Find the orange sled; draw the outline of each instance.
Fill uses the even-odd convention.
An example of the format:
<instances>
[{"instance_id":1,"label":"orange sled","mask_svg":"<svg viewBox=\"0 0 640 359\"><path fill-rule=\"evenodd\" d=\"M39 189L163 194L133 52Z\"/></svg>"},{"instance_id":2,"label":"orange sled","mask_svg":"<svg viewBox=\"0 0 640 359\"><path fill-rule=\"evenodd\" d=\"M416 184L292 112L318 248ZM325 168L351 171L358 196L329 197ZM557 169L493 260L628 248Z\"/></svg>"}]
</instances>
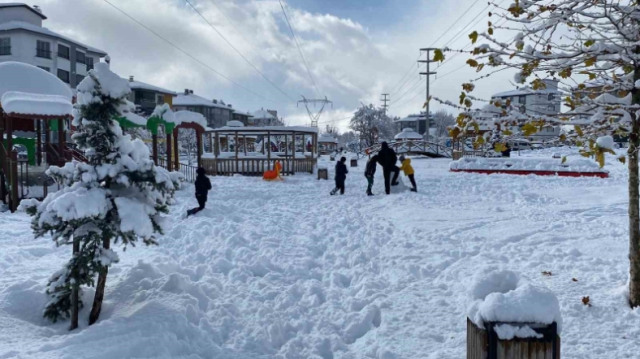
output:
<instances>
[{"instance_id":1,"label":"orange sled","mask_svg":"<svg viewBox=\"0 0 640 359\"><path fill-rule=\"evenodd\" d=\"M267 181L282 180L280 173L282 167L279 161L276 161L275 164L274 169L272 170L265 171L263 175L263 179Z\"/></svg>"}]
</instances>

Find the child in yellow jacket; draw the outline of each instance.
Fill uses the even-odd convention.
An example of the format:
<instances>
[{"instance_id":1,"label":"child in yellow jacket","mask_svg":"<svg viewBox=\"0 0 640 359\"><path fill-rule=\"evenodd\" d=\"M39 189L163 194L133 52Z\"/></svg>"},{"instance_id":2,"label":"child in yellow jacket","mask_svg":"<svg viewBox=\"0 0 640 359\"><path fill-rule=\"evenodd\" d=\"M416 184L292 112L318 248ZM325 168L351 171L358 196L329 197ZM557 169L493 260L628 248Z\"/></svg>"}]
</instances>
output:
<instances>
[{"instance_id":1,"label":"child in yellow jacket","mask_svg":"<svg viewBox=\"0 0 640 359\"><path fill-rule=\"evenodd\" d=\"M411 160L402 156L400 156L401 165L400 170L404 171L405 175L408 176L413 188L412 187L410 191L417 192L417 187L414 176L415 171L411 165Z\"/></svg>"}]
</instances>

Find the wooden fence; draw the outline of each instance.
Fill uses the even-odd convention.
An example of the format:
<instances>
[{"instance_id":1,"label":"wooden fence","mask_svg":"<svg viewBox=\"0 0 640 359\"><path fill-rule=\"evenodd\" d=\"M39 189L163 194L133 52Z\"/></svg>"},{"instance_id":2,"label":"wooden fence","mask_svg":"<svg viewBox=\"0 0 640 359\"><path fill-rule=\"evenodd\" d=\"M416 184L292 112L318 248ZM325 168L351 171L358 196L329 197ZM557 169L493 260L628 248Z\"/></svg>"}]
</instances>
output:
<instances>
[{"instance_id":1,"label":"wooden fence","mask_svg":"<svg viewBox=\"0 0 640 359\"><path fill-rule=\"evenodd\" d=\"M173 170L179 172L184 175L185 181L193 183L195 182L197 175L197 169L198 167L181 163L178 170ZM167 161L165 157L159 157L157 165L163 168L167 169Z\"/></svg>"},{"instance_id":2,"label":"wooden fence","mask_svg":"<svg viewBox=\"0 0 640 359\"><path fill-rule=\"evenodd\" d=\"M265 171L273 169L276 161L280 162L282 169L281 173L284 175L293 175L296 173L312 173L316 163L315 159L295 159L291 158L277 159L211 159L202 159L202 165L206 170L208 175L230 176L236 174L247 176L262 176Z\"/></svg>"}]
</instances>

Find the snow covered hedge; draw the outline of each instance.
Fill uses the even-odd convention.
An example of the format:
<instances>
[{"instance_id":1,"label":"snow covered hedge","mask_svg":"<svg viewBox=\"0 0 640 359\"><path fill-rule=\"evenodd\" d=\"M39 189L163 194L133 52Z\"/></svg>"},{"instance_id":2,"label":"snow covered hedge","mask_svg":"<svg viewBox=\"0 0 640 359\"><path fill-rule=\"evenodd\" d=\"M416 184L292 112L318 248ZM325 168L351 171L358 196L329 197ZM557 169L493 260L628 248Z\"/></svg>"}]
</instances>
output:
<instances>
[{"instance_id":1,"label":"snow covered hedge","mask_svg":"<svg viewBox=\"0 0 640 359\"><path fill-rule=\"evenodd\" d=\"M459 170L486 170L517 171L539 171L562 172L578 172L601 173L607 173L607 171L600 168L597 163L587 159L575 159L567 160L563 163L561 159L517 158L465 158L450 162L450 169L454 171Z\"/></svg>"}]
</instances>

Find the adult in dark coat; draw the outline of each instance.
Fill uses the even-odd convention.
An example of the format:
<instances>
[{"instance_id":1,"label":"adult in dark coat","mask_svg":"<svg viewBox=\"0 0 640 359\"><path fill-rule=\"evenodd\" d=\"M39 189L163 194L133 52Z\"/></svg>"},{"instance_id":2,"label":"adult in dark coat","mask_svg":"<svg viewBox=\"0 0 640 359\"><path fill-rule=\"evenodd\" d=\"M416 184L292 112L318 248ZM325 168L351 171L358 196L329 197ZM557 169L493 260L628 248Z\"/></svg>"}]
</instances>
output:
<instances>
[{"instance_id":1,"label":"adult in dark coat","mask_svg":"<svg viewBox=\"0 0 640 359\"><path fill-rule=\"evenodd\" d=\"M390 188L391 184L398 185L398 179L400 171L399 167L396 166L397 156L394 150L390 148L387 142L382 142L380 151L378 153L378 162L383 168L383 172L385 184L385 191L388 196L390 193ZM394 172L393 182L391 180L391 173Z\"/></svg>"},{"instance_id":2,"label":"adult in dark coat","mask_svg":"<svg viewBox=\"0 0 640 359\"><path fill-rule=\"evenodd\" d=\"M213 188L209 179L206 175L206 170L200 166L197 170L197 177L195 183L195 195L198 202L199 207L191 209L187 212L187 215L193 215L204 209L208 198L208 192Z\"/></svg>"}]
</instances>

